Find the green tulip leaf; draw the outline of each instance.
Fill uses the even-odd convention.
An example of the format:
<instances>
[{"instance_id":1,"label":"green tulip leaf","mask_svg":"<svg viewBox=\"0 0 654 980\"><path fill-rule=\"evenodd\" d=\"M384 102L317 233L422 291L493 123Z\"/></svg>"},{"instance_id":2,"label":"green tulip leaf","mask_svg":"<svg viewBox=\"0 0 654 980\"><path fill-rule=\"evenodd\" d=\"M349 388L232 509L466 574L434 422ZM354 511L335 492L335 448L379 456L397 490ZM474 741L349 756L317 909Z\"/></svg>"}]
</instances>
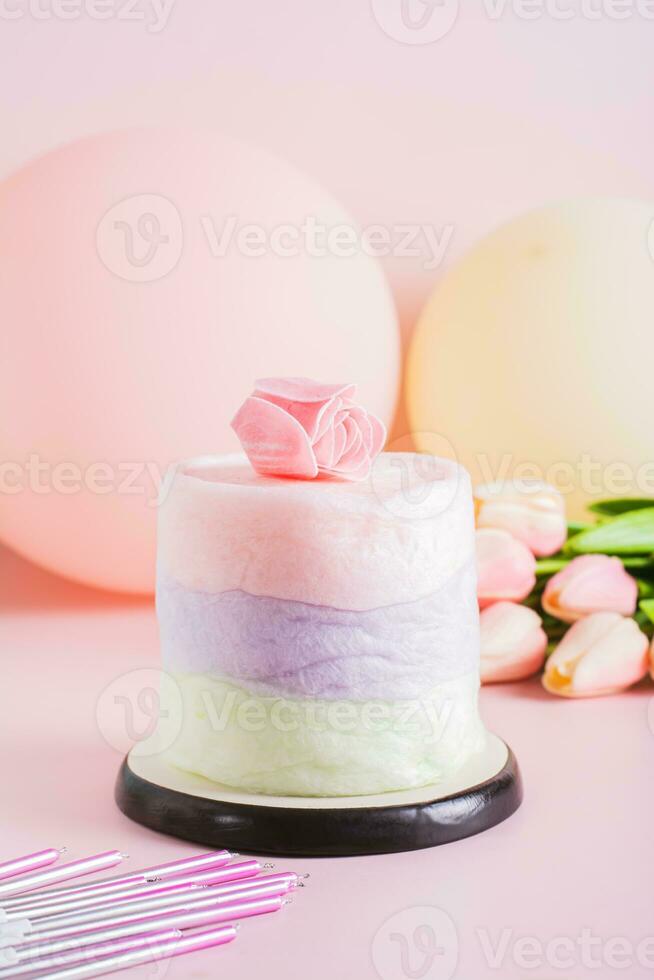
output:
<instances>
[{"instance_id":1,"label":"green tulip leaf","mask_svg":"<svg viewBox=\"0 0 654 980\"><path fill-rule=\"evenodd\" d=\"M647 557L627 557L621 558L626 569L633 572L637 572L642 575L654 574L654 559L651 555Z\"/></svg>"},{"instance_id":2,"label":"green tulip leaf","mask_svg":"<svg viewBox=\"0 0 654 980\"><path fill-rule=\"evenodd\" d=\"M573 555L600 553L612 555L649 555L654 549L654 507L650 507L627 512L582 532L569 540L564 547L564 554Z\"/></svg>"},{"instance_id":3,"label":"green tulip leaf","mask_svg":"<svg viewBox=\"0 0 654 980\"><path fill-rule=\"evenodd\" d=\"M639 609L646 615L650 622L654 623L654 599L643 599L639 604Z\"/></svg>"},{"instance_id":4,"label":"green tulip leaf","mask_svg":"<svg viewBox=\"0 0 654 980\"><path fill-rule=\"evenodd\" d=\"M568 557L553 557L549 558L541 559L536 562L536 573L537 577L548 576L555 574L564 568L569 564L571 559Z\"/></svg>"},{"instance_id":5,"label":"green tulip leaf","mask_svg":"<svg viewBox=\"0 0 654 980\"><path fill-rule=\"evenodd\" d=\"M590 504L587 509L593 513L600 515L611 516L616 516L625 513L648 508L654 507L654 498L613 498Z\"/></svg>"},{"instance_id":6,"label":"green tulip leaf","mask_svg":"<svg viewBox=\"0 0 654 980\"><path fill-rule=\"evenodd\" d=\"M594 525L587 522L572 521L568 521L567 524L568 537L574 536L589 528L593 527Z\"/></svg>"}]
</instances>

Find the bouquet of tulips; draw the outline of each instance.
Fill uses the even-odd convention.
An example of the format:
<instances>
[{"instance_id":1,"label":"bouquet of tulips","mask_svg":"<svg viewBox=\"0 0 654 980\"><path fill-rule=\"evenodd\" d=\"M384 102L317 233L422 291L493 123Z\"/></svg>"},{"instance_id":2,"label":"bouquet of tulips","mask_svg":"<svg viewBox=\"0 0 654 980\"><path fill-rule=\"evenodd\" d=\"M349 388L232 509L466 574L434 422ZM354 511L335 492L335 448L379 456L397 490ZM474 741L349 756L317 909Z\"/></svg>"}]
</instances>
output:
<instances>
[{"instance_id":1,"label":"bouquet of tulips","mask_svg":"<svg viewBox=\"0 0 654 980\"><path fill-rule=\"evenodd\" d=\"M626 689L654 670L654 498L621 498L591 503L589 523L567 523L562 495L548 483L516 482L483 485L475 489L476 533L481 635L481 683L520 680L543 670L542 685L552 694L568 697L585 697L609 694Z\"/></svg>"}]
</instances>

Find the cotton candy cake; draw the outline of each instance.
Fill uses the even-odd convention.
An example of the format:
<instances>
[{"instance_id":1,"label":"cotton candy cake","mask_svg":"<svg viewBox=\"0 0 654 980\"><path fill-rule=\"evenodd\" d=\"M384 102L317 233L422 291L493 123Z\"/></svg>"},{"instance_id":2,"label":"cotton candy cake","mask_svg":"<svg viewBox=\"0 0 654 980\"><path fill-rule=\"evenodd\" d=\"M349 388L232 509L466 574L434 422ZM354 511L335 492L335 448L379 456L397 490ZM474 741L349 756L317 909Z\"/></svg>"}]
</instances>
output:
<instances>
[{"instance_id":1,"label":"cotton candy cake","mask_svg":"<svg viewBox=\"0 0 654 980\"><path fill-rule=\"evenodd\" d=\"M236 429L248 454L198 458L179 465L165 486L159 513L157 606L164 668L177 682L185 705L182 732L168 753L171 764L221 784L254 793L297 796L342 796L376 794L439 782L454 775L486 742L478 714L479 634L475 576L472 493L467 473L454 462L413 454L375 453L375 429L353 411L353 387L321 387L311 404L256 390L254 400L270 401L301 426L307 437L298 450L296 426L288 433L258 405L237 416ZM326 414L333 433L325 450ZM305 476L312 453L317 474ZM293 466L303 466L304 477L293 475Z\"/></svg>"}]
</instances>

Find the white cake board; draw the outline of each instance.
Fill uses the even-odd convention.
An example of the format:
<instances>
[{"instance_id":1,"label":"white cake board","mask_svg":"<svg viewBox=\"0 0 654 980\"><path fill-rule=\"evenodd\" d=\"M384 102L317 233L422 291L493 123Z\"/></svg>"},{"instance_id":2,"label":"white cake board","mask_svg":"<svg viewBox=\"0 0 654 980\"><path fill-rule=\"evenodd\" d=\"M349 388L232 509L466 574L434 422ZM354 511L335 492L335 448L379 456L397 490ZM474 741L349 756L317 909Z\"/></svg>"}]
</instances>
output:
<instances>
[{"instance_id":1,"label":"white cake board","mask_svg":"<svg viewBox=\"0 0 654 980\"><path fill-rule=\"evenodd\" d=\"M462 839L492 827L513 814L522 801L522 787L517 763L509 747L498 737L490 734L485 750L471 759L453 778L436 785L380 795L330 798L278 797L244 793L171 767L162 755L144 756L136 749L124 760L115 792L118 805L127 816L152 829L207 845L249 852L305 856L342 856L418 849Z\"/></svg>"}]
</instances>

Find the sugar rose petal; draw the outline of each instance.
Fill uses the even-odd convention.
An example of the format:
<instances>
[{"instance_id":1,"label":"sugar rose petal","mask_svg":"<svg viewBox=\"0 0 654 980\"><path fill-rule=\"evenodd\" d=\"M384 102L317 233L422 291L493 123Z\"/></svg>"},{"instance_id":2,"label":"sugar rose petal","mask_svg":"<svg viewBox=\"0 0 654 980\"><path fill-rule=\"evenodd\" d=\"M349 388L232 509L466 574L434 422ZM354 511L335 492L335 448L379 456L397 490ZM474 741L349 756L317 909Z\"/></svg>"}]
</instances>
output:
<instances>
[{"instance_id":1,"label":"sugar rose petal","mask_svg":"<svg viewBox=\"0 0 654 980\"><path fill-rule=\"evenodd\" d=\"M353 400L357 392L354 384L329 385L303 378L267 378L257 381L255 389L234 418L232 424L254 469L264 474L311 479L319 475L355 481L367 479L373 459L381 452L387 433L382 422Z\"/></svg>"},{"instance_id":2,"label":"sugar rose petal","mask_svg":"<svg viewBox=\"0 0 654 980\"><path fill-rule=\"evenodd\" d=\"M274 404L255 397L249 397L234 417L232 425L254 469L263 474L311 478L317 476L318 468L310 441L303 427L290 415Z\"/></svg>"},{"instance_id":3,"label":"sugar rose petal","mask_svg":"<svg viewBox=\"0 0 654 980\"><path fill-rule=\"evenodd\" d=\"M270 378L258 379L255 383L255 389L263 397L271 396L289 401L305 403L324 402L339 395L345 398L353 398L356 394L356 385L350 384L324 384L305 378L288 377L290 378Z\"/></svg>"},{"instance_id":4,"label":"sugar rose petal","mask_svg":"<svg viewBox=\"0 0 654 980\"><path fill-rule=\"evenodd\" d=\"M386 428L383 422L373 414L369 414L368 418L371 424L372 432L372 443L370 453L371 458L374 459L382 450L385 444L387 436Z\"/></svg>"}]
</instances>

